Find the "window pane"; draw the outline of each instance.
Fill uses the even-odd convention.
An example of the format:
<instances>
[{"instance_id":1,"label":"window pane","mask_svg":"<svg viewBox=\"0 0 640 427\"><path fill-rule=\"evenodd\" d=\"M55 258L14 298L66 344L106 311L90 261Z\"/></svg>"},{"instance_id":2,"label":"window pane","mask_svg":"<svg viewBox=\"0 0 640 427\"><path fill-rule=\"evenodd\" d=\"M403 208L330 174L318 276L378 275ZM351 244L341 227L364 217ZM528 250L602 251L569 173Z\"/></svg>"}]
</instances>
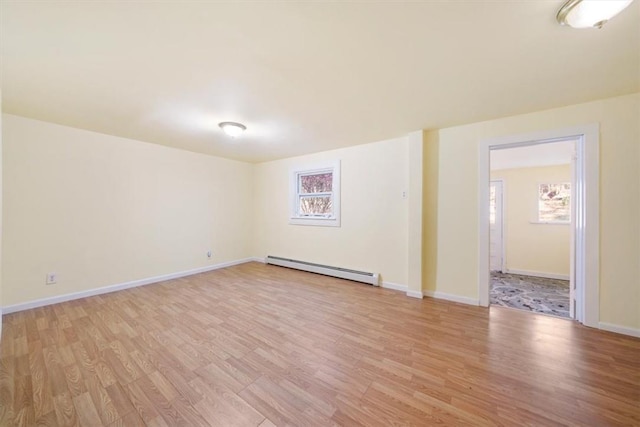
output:
<instances>
[{"instance_id":1,"label":"window pane","mask_svg":"<svg viewBox=\"0 0 640 427\"><path fill-rule=\"evenodd\" d=\"M311 193L330 192L332 191L333 177L333 172L325 172L323 173L314 174L308 175L300 175L300 193Z\"/></svg>"},{"instance_id":2,"label":"window pane","mask_svg":"<svg viewBox=\"0 0 640 427\"><path fill-rule=\"evenodd\" d=\"M301 196L299 200L299 211L301 215L318 216L331 216L333 207L331 196Z\"/></svg>"},{"instance_id":3,"label":"window pane","mask_svg":"<svg viewBox=\"0 0 640 427\"><path fill-rule=\"evenodd\" d=\"M561 183L559 184L540 184L539 189L539 221L570 221L570 196L571 192L570 187L570 183Z\"/></svg>"}]
</instances>

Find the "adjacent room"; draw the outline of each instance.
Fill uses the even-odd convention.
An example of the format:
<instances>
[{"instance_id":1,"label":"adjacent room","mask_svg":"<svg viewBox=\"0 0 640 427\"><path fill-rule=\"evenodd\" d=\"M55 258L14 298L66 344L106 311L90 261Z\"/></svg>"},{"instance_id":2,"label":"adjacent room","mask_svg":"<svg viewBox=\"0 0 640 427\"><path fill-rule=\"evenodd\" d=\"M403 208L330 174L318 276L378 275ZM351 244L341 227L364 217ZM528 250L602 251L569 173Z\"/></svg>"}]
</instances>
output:
<instances>
[{"instance_id":1,"label":"adjacent room","mask_svg":"<svg viewBox=\"0 0 640 427\"><path fill-rule=\"evenodd\" d=\"M490 254L491 304L494 304L567 318L575 318L572 306L571 267L574 263L571 242L573 222L571 205L574 167L572 163L575 154L575 140L534 144L491 151L490 212Z\"/></svg>"},{"instance_id":2,"label":"adjacent room","mask_svg":"<svg viewBox=\"0 0 640 427\"><path fill-rule=\"evenodd\" d=\"M1 102L0 139L0 426L140 426L639 425L640 418L640 1L558 0L539 2L452 1L426 2L228 2L4 1L0 3Z\"/></svg>"}]
</instances>

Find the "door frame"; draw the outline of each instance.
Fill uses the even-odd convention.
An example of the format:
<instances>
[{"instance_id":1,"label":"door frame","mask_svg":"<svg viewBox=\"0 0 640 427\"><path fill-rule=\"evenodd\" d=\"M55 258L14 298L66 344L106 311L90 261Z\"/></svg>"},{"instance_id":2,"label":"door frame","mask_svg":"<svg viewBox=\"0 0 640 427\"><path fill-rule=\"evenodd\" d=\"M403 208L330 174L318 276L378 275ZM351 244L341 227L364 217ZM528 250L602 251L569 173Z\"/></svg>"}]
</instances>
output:
<instances>
[{"instance_id":1,"label":"door frame","mask_svg":"<svg viewBox=\"0 0 640 427\"><path fill-rule=\"evenodd\" d=\"M505 228L505 216L504 214L505 210L504 206L505 206L504 200L505 190L504 192L505 183L503 179L490 179L489 185L491 186L492 183L500 183L501 198L500 211L500 252L501 250L500 257L501 257L500 264L500 272L504 274L505 268L505 259L506 255L505 244L505 238L504 234ZM496 208L496 215L498 211Z\"/></svg>"},{"instance_id":2,"label":"door frame","mask_svg":"<svg viewBox=\"0 0 640 427\"><path fill-rule=\"evenodd\" d=\"M590 327L598 327L599 318L599 126L597 123L568 128L544 131L529 134L504 136L480 141L478 148L478 220L479 235L478 240L478 285L480 306L489 307L489 204L484 201L489 199L490 166L489 161L491 150L519 147L572 139L576 139L575 188L574 196L575 202L575 210L572 214L572 228L574 236L572 257L576 290L576 320Z\"/></svg>"}]
</instances>

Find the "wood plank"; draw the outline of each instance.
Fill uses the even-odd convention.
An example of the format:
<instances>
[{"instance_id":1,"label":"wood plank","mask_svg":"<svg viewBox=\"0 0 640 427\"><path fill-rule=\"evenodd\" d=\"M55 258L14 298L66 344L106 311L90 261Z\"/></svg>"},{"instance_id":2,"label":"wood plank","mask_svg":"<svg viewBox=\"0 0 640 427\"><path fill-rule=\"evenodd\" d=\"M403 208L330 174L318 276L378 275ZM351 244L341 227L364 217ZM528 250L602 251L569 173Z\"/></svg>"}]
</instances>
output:
<instances>
[{"instance_id":1,"label":"wood plank","mask_svg":"<svg viewBox=\"0 0 640 427\"><path fill-rule=\"evenodd\" d=\"M0 425L9 425L13 420L15 416L14 407L15 409L14 393L15 395L16 384L18 380L15 376L15 358L10 355L0 358ZM29 402L24 402L20 404L25 406Z\"/></svg>"},{"instance_id":2,"label":"wood plank","mask_svg":"<svg viewBox=\"0 0 640 427\"><path fill-rule=\"evenodd\" d=\"M186 425L186 422L179 413L163 395L149 378L147 375L135 381L135 383L144 394L148 400L148 402L151 402L160 416L168 426L177 425Z\"/></svg>"},{"instance_id":3,"label":"wood plank","mask_svg":"<svg viewBox=\"0 0 640 427\"><path fill-rule=\"evenodd\" d=\"M105 424L109 424L118 419L120 416L117 410L111 400L110 396L100 382L96 377L91 377L85 380L86 387L97 411L104 425Z\"/></svg>"},{"instance_id":4,"label":"wood plank","mask_svg":"<svg viewBox=\"0 0 640 427\"><path fill-rule=\"evenodd\" d=\"M67 391L58 395L54 396L54 407L57 421L58 425L63 426L76 426L79 422L77 418L76 411L70 392Z\"/></svg>"},{"instance_id":5,"label":"wood plank","mask_svg":"<svg viewBox=\"0 0 640 427\"><path fill-rule=\"evenodd\" d=\"M172 407L180 414L180 416L184 421L184 425L190 427L207 427L210 425L194 407L185 399L179 394L171 403Z\"/></svg>"},{"instance_id":6,"label":"wood plank","mask_svg":"<svg viewBox=\"0 0 640 427\"><path fill-rule=\"evenodd\" d=\"M115 383L109 386L105 389L114 407L118 414L118 418L122 418L131 412L136 411L132 403L127 394L120 384Z\"/></svg>"},{"instance_id":7,"label":"wood plank","mask_svg":"<svg viewBox=\"0 0 640 427\"><path fill-rule=\"evenodd\" d=\"M53 396L43 354L41 349L35 349L34 351L29 353L29 362L31 374L33 399L33 405L35 413L35 418L37 419L53 411Z\"/></svg>"},{"instance_id":8,"label":"wood plank","mask_svg":"<svg viewBox=\"0 0 640 427\"><path fill-rule=\"evenodd\" d=\"M195 405L196 410L212 425L226 425L230 426L257 425L264 420L264 416L257 411L240 396L234 393L225 387L212 384L208 384L199 378L195 378L191 383L194 389L203 396L203 400L199 402Z\"/></svg>"},{"instance_id":9,"label":"wood plank","mask_svg":"<svg viewBox=\"0 0 640 427\"><path fill-rule=\"evenodd\" d=\"M81 425L92 426L99 426L103 424L96 409L91 397L88 392L87 392L73 398L73 402L78 419Z\"/></svg>"},{"instance_id":10,"label":"wood plank","mask_svg":"<svg viewBox=\"0 0 640 427\"><path fill-rule=\"evenodd\" d=\"M137 382L132 382L126 386L127 393L132 404L145 423L150 423L160 416L154 404L150 401Z\"/></svg>"},{"instance_id":11,"label":"wood plank","mask_svg":"<svg viewBox=\"0 0 640 427\"><path fill-rule=\"evenodd\" d=\"M142 419L137 412L133 411L120 418L114 422L108 425L110 427L146 427L146 425Z\"/></svg>"}]
</instances>

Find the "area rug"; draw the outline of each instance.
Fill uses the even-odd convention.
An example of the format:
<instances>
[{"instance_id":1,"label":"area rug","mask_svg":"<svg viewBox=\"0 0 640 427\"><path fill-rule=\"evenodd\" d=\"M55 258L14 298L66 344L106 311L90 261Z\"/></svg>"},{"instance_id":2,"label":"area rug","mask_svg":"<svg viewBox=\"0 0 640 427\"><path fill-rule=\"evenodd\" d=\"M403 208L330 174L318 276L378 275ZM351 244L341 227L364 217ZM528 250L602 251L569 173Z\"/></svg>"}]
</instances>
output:
<instances>
[{"instance_id":1,"label":"area rug","mask_svg":"<svg viewBox=\"0 0 640 427\"><path fill-rule=\"evenodd\" d=\"M491 304L515 308L562 317L569 318L569 281L565 280L552 279L495 272L491 272L491 283L490 300Z\"/></svg>"}]
</instances>

